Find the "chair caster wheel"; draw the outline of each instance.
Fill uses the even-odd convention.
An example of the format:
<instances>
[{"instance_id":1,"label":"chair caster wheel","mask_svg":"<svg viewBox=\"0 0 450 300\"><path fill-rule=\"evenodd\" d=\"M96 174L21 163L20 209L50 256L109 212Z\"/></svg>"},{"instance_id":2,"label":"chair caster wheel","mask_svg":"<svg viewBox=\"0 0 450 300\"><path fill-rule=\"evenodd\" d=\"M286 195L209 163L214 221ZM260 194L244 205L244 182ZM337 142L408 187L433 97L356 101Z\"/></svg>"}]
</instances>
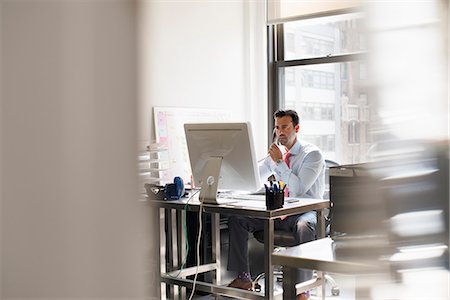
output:
<instances>
[{"instance_id":1,"label":"chair caster wheel","mask_svg":"<svg viewBox=\"0 0 450 300\"><path fill-rule=\"evenodd\" d=\"M340 292L340 291L338 287L332 287L331 292L333 296L339 296Z\"/></svg>"}]
</instances>

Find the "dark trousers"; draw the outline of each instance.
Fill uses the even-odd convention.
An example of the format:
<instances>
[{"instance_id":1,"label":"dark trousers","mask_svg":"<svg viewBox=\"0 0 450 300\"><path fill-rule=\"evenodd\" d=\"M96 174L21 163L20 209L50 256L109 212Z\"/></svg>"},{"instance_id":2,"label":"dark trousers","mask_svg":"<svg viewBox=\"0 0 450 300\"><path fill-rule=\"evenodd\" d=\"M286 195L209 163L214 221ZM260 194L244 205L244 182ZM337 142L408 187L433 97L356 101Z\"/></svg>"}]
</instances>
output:
<instances>
[{"instance_id":1,"label":"dark trousers","mask_svg":"<svg viewBox=\"0 0 450 300\"><path fill-rule=\"evenodd\" d=\"M244 272L250 272L249 266L248 245L249 234L264 229L264 220L239 216L230 216L228 221L229 233L229 242L228 265L227 267L229 271ZM314 240L317 220L315 210L298 215L290 216L283 220L277 218L274 222L274 229L288 231L292 232L298 243L302 243ZM296 275L295 282L299 283L312 279L312 270L299 269Z\"/></svg>"}]
</instances>

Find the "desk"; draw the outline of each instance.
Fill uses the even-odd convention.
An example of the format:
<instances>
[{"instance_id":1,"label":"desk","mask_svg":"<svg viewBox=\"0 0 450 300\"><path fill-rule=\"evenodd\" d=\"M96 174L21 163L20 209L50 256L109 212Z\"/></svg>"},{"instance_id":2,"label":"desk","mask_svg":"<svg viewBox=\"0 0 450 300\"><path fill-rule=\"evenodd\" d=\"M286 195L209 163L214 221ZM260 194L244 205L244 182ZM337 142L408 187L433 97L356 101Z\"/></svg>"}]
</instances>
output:
<instances>
[{"instance_id":1,"label":"desk","mask_svg":"<svg viewBox=\"0 0 450 300\"><path fill-rule=\"evenodd\" d=\"M325 237L324 209L329 207L329 200L311 199L301 198L299 202L285 203L284 207L276 210L266 210L264 202L243 200L238 203L234 203L218 205L204 204L203 211L211 214L212 258L212 263L201 265L198 270L199 273L214 271L213 283L196 282L196 290L215 294L232 296L247 299L274 299L273 280L274 282L272 255L273 249L274 219L284 215L293 215L313 210L317 210L317 237ZM264 293L260 292L247 291L228 287L221 282L220 241L219 214L238 215L265 219L264 232L265 237L264 255L265 288ZM187 198L174 201L149 200L149 204L159 208L160 258L160 278L161 282L160 293L160 298L164 299L166 295L166 285L182 286L192 288L193 281L185 278L196 273L196 267L185 268L180 272L181 261L185 254L184 249L185 241L182 226L177 227L174 218L181 217L186 204ZM191 211L199 211L200 203L197 196L189 202L187 209ZM185 290L174 291L170 299L180 297L185 299ZM167 250L168 257L166 257L166 235L172 242ZM172 231L165 233L165 227L166 221ZM167 272L166 266L168 262L173 269ZM166 220L165 213L166 209L170 211Z\"/></svg>"},{"instance_id":2,"label":"desk","mask_svg":"<svg viewBox=\"0 0 450 300\"><path fill-rule=\"evenodd\" d=\"M333 240L330 238L324 238L309 242L293 247L288 248L272 254L272 263L286 267L287 270L283 269L283 272L292 272L291 268L301 268L352 275L378 273L384 270L382 264L373 265L368 263L357 262L338 260L335 257L333 247ZM358 294L358 288L356 298L357 299L365 299L367 298L363 291L359 290L363 294ZM283 289L285 289L285 283L289 287L291 283L288 281L283 281ZM290 297L287 293L283 293L283 299L290 299ZM302 290L307 290L307 288L302 288Z\"/></svg>"}]
</instances>

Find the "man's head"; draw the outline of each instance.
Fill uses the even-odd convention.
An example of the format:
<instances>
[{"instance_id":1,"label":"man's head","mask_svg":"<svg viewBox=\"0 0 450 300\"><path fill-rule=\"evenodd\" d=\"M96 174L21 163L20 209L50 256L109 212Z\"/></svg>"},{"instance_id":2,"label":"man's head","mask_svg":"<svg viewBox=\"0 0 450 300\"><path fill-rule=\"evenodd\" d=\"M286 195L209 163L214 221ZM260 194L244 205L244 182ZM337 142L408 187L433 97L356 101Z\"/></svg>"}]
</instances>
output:
<instances>
[{"instance_id":1,"label":"man's head","mask_svg":"<svg viewBox=\"0 0 450 300\"><path fill-rule=\"evenodd\" d=\"M279 110L274 113L275 125L275 130L278 142L284 146L289 149L293 146L296 141L296 135L300 129L299 120L298 114L293 110Z\"/></svg>"}]
</instances>

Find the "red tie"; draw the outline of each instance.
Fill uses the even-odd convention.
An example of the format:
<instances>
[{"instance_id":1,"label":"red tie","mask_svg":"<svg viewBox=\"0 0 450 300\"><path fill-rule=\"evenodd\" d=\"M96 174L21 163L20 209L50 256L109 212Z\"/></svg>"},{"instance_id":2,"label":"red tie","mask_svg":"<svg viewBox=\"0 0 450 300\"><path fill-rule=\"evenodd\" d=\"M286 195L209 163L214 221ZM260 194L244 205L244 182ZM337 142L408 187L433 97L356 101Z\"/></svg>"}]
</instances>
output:
<instances>
[{"instance_id":1,"label":"red tie","mask_svg":"<svg viewBox=\"0 0 450 300\"><path fill-rule=\"evenodd\" d=\"M288 167L290 167L290 164L289 159L291 155L291 154L290 152L286 152L284 156L284 160Z\"/></svg>"},{"instance_id":2,"label":"red tie","mask_svg":"<svg viewBox=\"0 0 450 300\"><path fill-rule=\"evenodd\" d=\"M284 160L288 167L289 169L290 167L290 163L289 159L291 155L291 153L290 152L286 152L284 156ZM288 187L286 185L285 192L284 190L285 197L288 197L289 195ZM285 184L287 184L286 182Z\"/></svg>"}]
</instances>

